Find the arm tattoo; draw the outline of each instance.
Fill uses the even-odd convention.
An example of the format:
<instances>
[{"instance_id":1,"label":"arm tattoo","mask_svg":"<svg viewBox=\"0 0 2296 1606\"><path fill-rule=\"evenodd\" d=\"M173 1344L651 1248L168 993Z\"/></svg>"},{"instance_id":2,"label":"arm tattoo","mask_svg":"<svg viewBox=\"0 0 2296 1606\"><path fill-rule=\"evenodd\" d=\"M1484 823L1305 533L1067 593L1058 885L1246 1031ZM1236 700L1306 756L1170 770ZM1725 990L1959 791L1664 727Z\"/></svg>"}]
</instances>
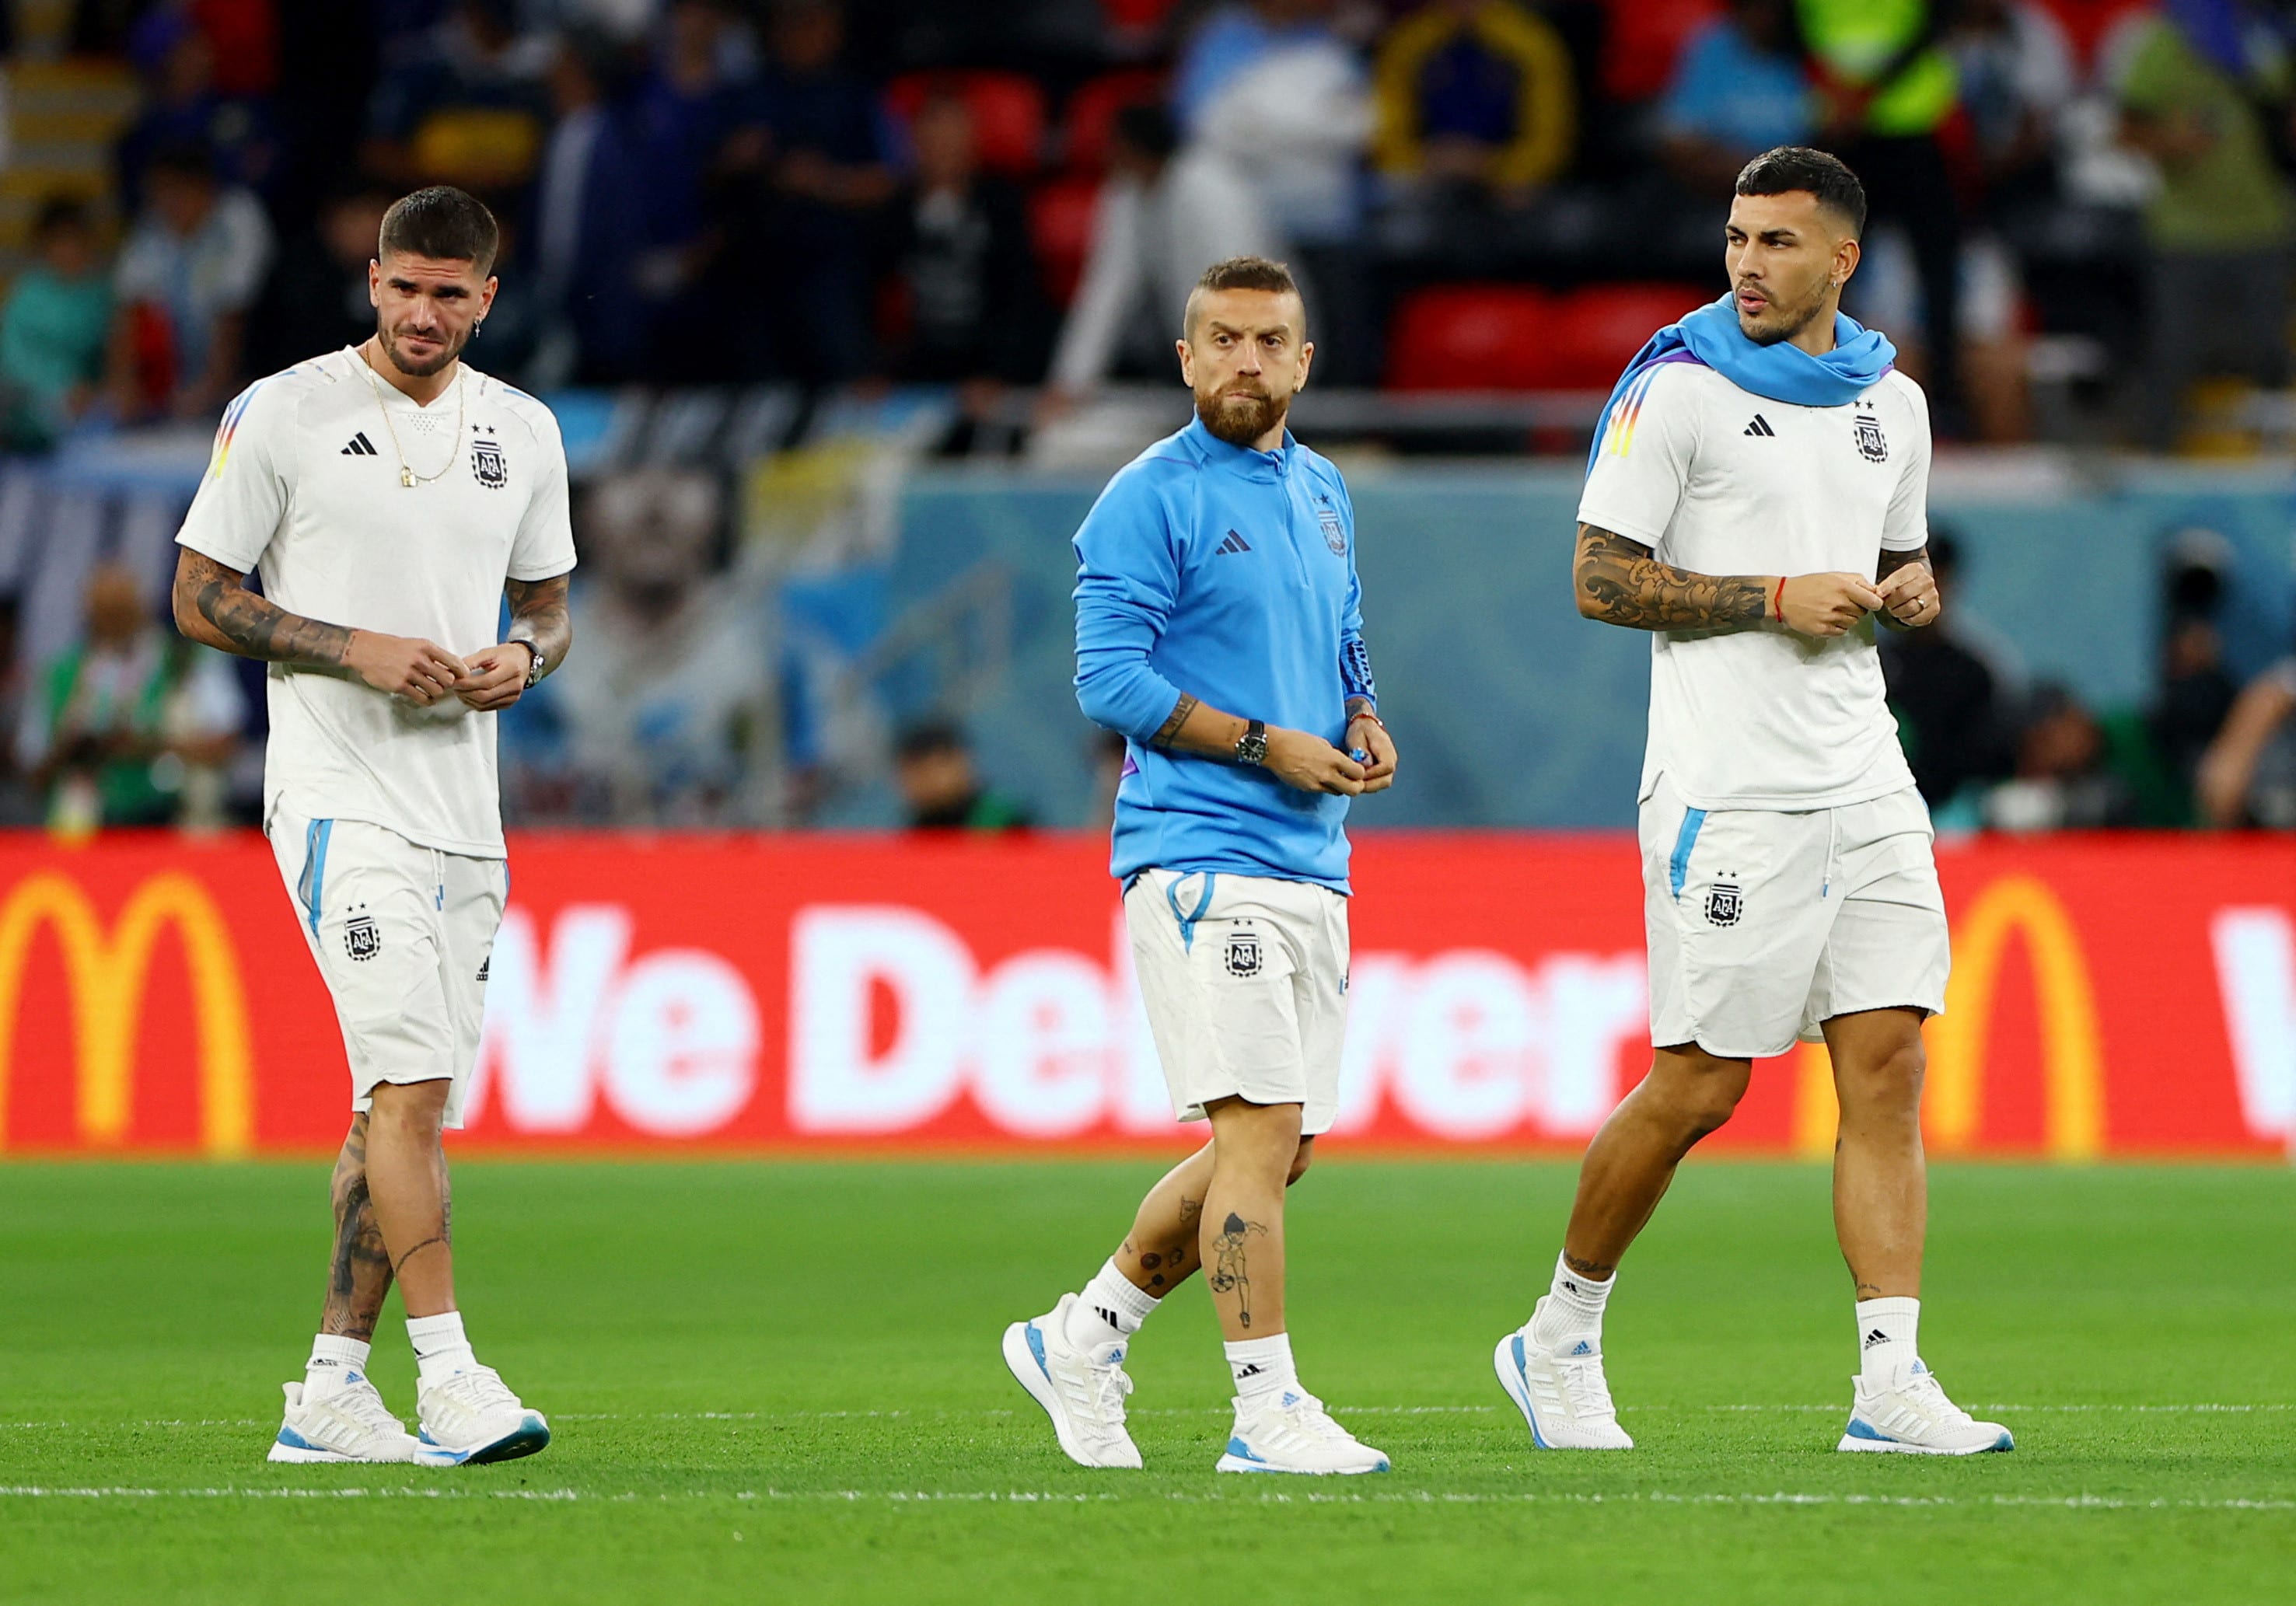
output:
<instances>
[{"instance_id":1,"label":"arm tattoo","mask_svg":"<svg viewBox=\"0 0 2296 1606\"><path fill-rule=\"evenodd\" d=\"M537 581L506 580L504 589L512 617L509 640L529 642L541 656L545 676L558 667L570 644L572 632L568 604L570 576L563 574Z\"/></svg>"},{"instance_id":2,"label":"arm tattoo","mask_svg":"<svg viewBox=\"0 0 2296 1606\"><path fill-rule=\"evenodd\" d=\"M1199 705L1197 698L1183 692L1168 718L1151 739L1151 746L1167 747L1175 740L1191 715Z\"/></svg>"},{"instance_id":3,"label":"arm tattoo","mask_svg":"<svg viewBox=\"0 0 2296 1606\"><path fill-rule=\"evenodd\" d=\"M1214 1294L1234 1293L1237 1297L1240 1325L1249 1330L1252 1324L1250 1285L1248 1268L1247 1239L1255 1233L1264 1236L1267 1231L1263 1225L1246 1222L1233 1211L1226 1218L1221 1233L1213 1242L1214 1259L1206 1281Z\"/></svg>"},{"instance_id":4,"label":"arm tattoo","mask_svg":"<svg viewBox=\"0 0 2296 1606\"><path fill-rule=\"evenodd\" d=\"M179 599L187 595L196 611L242 656L308 668L337 668L346 662L351 629L290 613L243 587L243 576L203 554L185 549L176 582Z\"/></svg>"},{"instance_id":5,"label":"arm tattoo","mask_svg":"<svg viewBox=\"0 0 2296 1606\"><path fill-rule=\"evenodd\" d=\"M1650 547L1613 533L1581 523L1573 574L1581 613L1588 617L1627 627L1659 630L1744 627L1761 624L1767 617L1769 598L1760 576L1716 577L1677 569L1656 561Z\"/></svg>"},{"instance_id":6,"label":"arm tattoo","mask_svg":"<svg viewBox=\"0 0 2296 1606\"><path fill-rule=\"evenodd\" d=\"M1903 551L1882 550L1880 555L1876 577L1877 583L1885 580L1898 569L1915 563L1928 564L1929 554L1925 545L1910 550Z\"/></svg>"}]
</instances>

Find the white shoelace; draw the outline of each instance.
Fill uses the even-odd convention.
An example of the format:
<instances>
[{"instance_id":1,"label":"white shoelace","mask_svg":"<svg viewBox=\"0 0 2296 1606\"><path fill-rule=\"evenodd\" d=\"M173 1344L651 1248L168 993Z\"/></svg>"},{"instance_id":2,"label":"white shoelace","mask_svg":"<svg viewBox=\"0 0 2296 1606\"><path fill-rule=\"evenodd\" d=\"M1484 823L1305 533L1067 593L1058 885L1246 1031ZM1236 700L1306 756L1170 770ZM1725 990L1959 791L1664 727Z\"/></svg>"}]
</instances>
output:
<instances>
[{"instance_id":1,"label":"white shoelace","mask_svg":"<svg viewBox=\"0 0 2296 1606\"><path fill-rule=\"evenodd\" d=\"M368 1430L395 1438L404 1435L406 1429L390 1412L374 1387L364 1380L338 1388L311 1404L323 1405Z\"/></svg>"},{"instance_id":2,"label":"white shoelace","mask_svg":"<svg viewBox=\"0 0 2296 1606\"><path fill-rule=\"evenodd\" d=\"M1923 1372L1909 1378L1898 1390L1907 1401L1928 1414L1939 1426L1956 1429L1974 1427L1974 1418L1948 1397L1932 1372Z\"/></svg>"},{"instance_id":3,"label":"white shoelace","mask_svg":"<svg viewBox=\"0 0 2296 1606\"><path fill-rule=\"evenodd\" d=\"M1099 1420L1104 1427L1121 1430L1127 1419L1126 1397L1133 1391L1135 1384L1119 1363L1111 1363L1104 1366L1091 1367L1094 1379L1094 1402Z\"/></svg>"},{"instance_id":4,"label":"white shoelace","mask_svg":"<svg viewBox=\"0 0 2296 1606\"><path fill-rule=\"evenodd\" d=\"M1554 1356L1558 1374L1580 1419L1615 1419L1616 1412L1598 1354L1581 1357Z\"/></svg>"},{"instance_id":5,"label":"white shoelace","mask_svg":"<svg viewBox=\"0 0 2296 1606\"><path fill-rule=\"evenodd\" d=\"M497 1372L490 1367L480 1365L453 1373L438 1386L438 1389L457 1404L480 1413L500 1409L523 1409L519 1397L503 1383Z\"/></svg>"}]
</instances>

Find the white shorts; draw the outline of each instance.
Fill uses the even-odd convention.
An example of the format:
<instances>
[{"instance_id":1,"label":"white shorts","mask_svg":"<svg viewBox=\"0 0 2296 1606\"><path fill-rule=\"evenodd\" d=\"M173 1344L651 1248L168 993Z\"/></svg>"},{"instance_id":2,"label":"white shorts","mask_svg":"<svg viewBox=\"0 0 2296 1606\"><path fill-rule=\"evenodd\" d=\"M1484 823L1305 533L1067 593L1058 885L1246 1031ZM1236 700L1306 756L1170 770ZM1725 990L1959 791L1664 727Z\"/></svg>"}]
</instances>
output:
<instances>
[{"instance_id":1,"label":"white shorts","mask_svg":"<svg viewBox=\"0 0 2296 1606\"><path fill-rule=\"evenodd\" d=\"M1300 1104L1303 1135L1323 1133L1336 1118L1349 952L1346 897L1316 883L1218 873L1178 873L1152 868L1136 878L1123 900L1133 956L1148 1020L1177 1119L1203 1120L1207 1103L1232 1096L1259 1105Z\"/></svg>"},{"instance_id":2,"label":"white shorts","mask_svg":"<svg viewBox=\"0 0 2296 1606\"><path fill-rule=\"evenodd\" d=\"M375 1085L451 1080L444 1125L457 1128L479 1049L490 952L507 900L507 861L448 854L417 845L382 827L355 820L307 820L282 805L275 807L267 832L297 916L335 1004L351 1074L353 1110L366 1110Z\"/></svg>"},{"instance_id":3,"label":"white shorts","mask_svg":"<svg viewBox=\"0 0 2296 1606\"><path fill-rule=\"evenodd\" d=\"M1898 1006L1942 1013L1950 955L1948 923L1933 860L1931 821L1917 791L1908 788L1870 801L1804 812L1688 809L1662 776L1640 812L1653 1045L1662 1047L1693 1042L1720 1058L1754 1058L1783 1053L1797 1040L1822 1041L1821 1023L1837 1015Z\"/></svg>"}]
</instances>

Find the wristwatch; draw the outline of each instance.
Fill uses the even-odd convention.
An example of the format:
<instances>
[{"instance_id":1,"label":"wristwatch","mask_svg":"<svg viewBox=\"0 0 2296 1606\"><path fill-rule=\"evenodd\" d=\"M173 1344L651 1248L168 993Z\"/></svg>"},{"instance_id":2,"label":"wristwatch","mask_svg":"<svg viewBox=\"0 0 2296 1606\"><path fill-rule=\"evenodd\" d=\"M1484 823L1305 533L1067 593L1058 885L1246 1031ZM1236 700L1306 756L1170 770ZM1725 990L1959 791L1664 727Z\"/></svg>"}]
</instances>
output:
<instances>
[{"instance_id":1,"label":"wristwatch","mask_svg":"<svg viewBox=\"0 0 2296 1606\"><path fill-rule=\"evenodd\" d=\"M537 644L529 639L518 638L515 643L528 647L531 660L529 669L522 683L522 687L529 689L536 685L543 676L546 662L544 653Z\"/></svg>"},{"instance_id":2,"label":"wristwatch","mask_svg":"<svg viewBox=\"0 0 2296 1606\"><path fill-rule=\"evenodd\" d=\"M1247 720L1246 733L1237 741L1234 749L1235 760L1241 765L1251 766L1264 766L1267 758L1268 749L1266 723L1258 719Z\"/></svg>"}]
</instances>

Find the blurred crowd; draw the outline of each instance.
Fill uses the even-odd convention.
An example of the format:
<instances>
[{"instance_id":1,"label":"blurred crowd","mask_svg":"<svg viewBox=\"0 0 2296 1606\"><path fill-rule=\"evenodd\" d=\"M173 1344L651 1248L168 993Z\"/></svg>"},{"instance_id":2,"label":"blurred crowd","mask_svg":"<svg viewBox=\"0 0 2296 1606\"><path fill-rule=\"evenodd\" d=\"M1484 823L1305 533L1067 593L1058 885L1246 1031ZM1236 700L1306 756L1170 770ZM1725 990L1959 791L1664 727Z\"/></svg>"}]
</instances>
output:
<instances>
[{"instance_id":1,"label":"blurred crowd","mask_svg":"<svg viewBox=\"0 0 2296 1606\"><path fill-rule=\"evenodd\" d=\"M2162 447L2197 444L2248 389L2287 386L2296 135L2296 0L76 0L69 48L127 64L141 89L102 193L60 193L40 204L0 314L0 439L19 455L143 422L207 421L247 379L372 332L365 268L383 209L419 183L452 182L487 197L505 223L501 295L472 361L532 389L787 385L811 399L927 387L956 400L940 451L1007 451L1120 378L1166 377L1180 302L1204 262L1250 251L1293 262L1316 308L1321 381L1361 387L1602 390L1654 322L1718 291L1719 220L1737 167L1774 143L1821 143L1863 174L1874 209L1851 310L1888 330L1929 386L1942 435L2000 442L2071 433ZM796 646L761 643L765 570L736 551L740 486L696 473L600 482L581 506L583 649L525 723L512 799L522 819L682 825L804 823L834 761ZM2068 687L2032 684L1980 620L1888 643L1890 681L1923 788L1944 819L1992 827L2296 821L2296 662L2234 685L2214 634L2225 561L2199 534L2171 547L2155 704L2101 719ZM63 653L15 669L18 736L0 814L64 824L228 817L250 791L226 735L259 718L256 684L184 651L102 567L87 584L86 634ZM873 733L916 824L1010 827L1030 809L980 786L959 726L937 721ZM2083 397L2085 426L2037 399L2037 383ZM1618 340L1561 338L1610 317Z\"/></svg>"},{"instance_id":2,"label":"blurred crowd","mask_svg":"<svg viewBox=\"0 0 2296 1606\"><path fill-rule=\"evenodd\" d=\"M527 383L911 381L962 387L980 419L1004 388L1045 385L1053 412L1112 373L1156 369L1183 287L1204 261L1248 250L1290 258L1312 287L1328 381L1374 385L1475 305L1419 301L1447 283L1559 290L1631 281L1702 293L1716 287L1718 213L1744 159L1779 142L1825 144L1862 172L1875 217L1855 301L1929 378L1948 433L2004 440L2029 435L2035 340L2067 339L2123 438L2172 445L2196 381L2286 383L2296 10L2284 0L78 0L73 43L131 62L143 88L108 202L60 198L44 209L0 331L10 439L34 447L94 408L117 420L207 414L238 382L361 332L364 263L380 208L419 182L455 182L490 199L511 227L484 363ZM1535 324L1482 318L1485 337L1547 346ZM1507 352L1447 374L1462 389L1511 370ZM1554 373L1561 388L1601 386L1601 373Z\"/></svg>"}]
</instances>

